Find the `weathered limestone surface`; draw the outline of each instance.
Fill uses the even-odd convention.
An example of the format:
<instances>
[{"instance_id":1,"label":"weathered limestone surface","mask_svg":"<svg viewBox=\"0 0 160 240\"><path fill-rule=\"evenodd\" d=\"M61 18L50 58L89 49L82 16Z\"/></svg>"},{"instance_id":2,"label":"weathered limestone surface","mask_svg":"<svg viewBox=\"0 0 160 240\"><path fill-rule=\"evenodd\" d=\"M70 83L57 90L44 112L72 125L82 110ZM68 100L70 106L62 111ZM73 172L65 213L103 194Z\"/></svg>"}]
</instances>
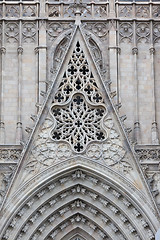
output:
<instances>
[{"instance_id":1,"label":"weathered limestone surface","mask_svg":"<svg viewBox=\"0 0 160 240\"><path fill-rule=\"evenodd\" d=\"M160 204L160 147L159 143L160 113L160 67L160 3L156 1L117 1L113 0L101 1L58 1L50 0L16 1L2 0L0 4L0 179L0 239L17 240L48 240L52 239L61 240L92 240L96 239L145 240L154 239L156 232L160 226L159 208Z\"/></svg>"}]
</instances>

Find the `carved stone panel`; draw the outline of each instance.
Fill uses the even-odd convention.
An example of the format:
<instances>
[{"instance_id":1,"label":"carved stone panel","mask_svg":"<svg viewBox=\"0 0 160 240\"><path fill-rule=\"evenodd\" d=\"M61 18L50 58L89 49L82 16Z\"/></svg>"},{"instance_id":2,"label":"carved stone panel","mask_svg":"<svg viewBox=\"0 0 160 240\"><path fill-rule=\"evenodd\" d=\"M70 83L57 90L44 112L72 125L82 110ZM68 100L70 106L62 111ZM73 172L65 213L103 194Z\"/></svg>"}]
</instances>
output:
<instances>
[{"instance_id":1,"label":"carved stone panel","mask_svg":"<svg viewBox=\"0 0 160 240\"><path fill-rule=\"evenodd\" d=\"M136 6L136 17L145 18L149 18L150 14L150 7L148 6Z\"/></svg>"},{"instance_id":2,"label":"carved stone panel","mask_svg":"<svg viewBox=\"0 0 160 240\"><path fill-rule=\"evenodd\" d=\"M160 16L160 6L158 5L153 5L153 13L152 14L154 18L159 18Z\"/></svg>"},{"instance_id":3,"label":"carved stone panel","mask_svg":"<svg viewBox=\"0 0 160 240\"><path fill-rule=\"evenodd\" d=\"M100 22L98 23L84 23L83 26L84 29L91 32L97 37L101 40L106 40L108 35L108 24Z\"/></svg>"},{"instance_id":4,"label":"carved stone panel","mask_svg":"<svg viewBox=\"0 0 160 240\"><path fill-rule=\"evenodd\" d=\"M6 5L6 9L5 16L8 17L14 17L18 18L20 15L20 9L18 5Z\"/></svg>"},{"instance_id":5,"label":"carved stone panel","mask_svg":"<svg viewBox=\"0 0 160 240\"><path fill-rule=\"evenodd\" d=\"M1 205L8 189L10 183L12 179L14 173L16 169L16 165L14 164L4 164L0 163L0 207L1 209Z\"/></svg>"},{"instance_id":6,"label":"carved stone panel","mask_svg":"<svg viewBox=\"0 0 160 240\"><path fill-rule=\"evenodd\" d=\"M35 5L23 5L22 14L23 17L36 17L36 12L37 10Z\"/></svg>"},{"instance_id":7,"label":"carved stone panel","mask_svg":"<svg viewBox=\"0 0 160 240\"><path fill-rule=\"evenodd\" d=\"M119 41L121 42L125 42L127 40L128 42L132 42L133 38L133 23L127 22L122 22L121 24L120 22L119 29Z\"/></svg>"},{"instance_id":8,"label":"carved stone panel","mask_svg":"<svg viewBox=\"0 0 160 240\"><path fill-rule=\"evenodd\" d=\"M153 26L153 39L155 43L159 42L160 40L160 23L155 23Z\"/></svg>"},{"instance_id":9,"label":"carved stone panel","mask_svg":"<svg viewBox=\"0 0 160 240\"><path fill-rule=\"evenodd\" d=\"M22 41L25 43L34 43L36 40L37 30L36 23L34 22L24 22L22 26Z\"/></svg>"},{"instance_id":10,"label":"carved stone panel","mask_svg":"<svg viewBox=\"0 0 160 240\"><path fill-rule=\"evenodd\" d=\"M133 7L131 5L127 5L123 6L124 5L120 6L119 7L119 17L130 17L131 19L133 12Z\"/></svg>"},{"instance_id":11,"label":"carved stone panel","mask_svg":"<svg viewBox=\"0 0 160 240\"><path fill-rule=\"evenodd\" d=\"M136 33L137 43L150 42L150 27L149 23L145 22L139 22L141 23L137 23L136 28Z\"/></svg>"},{"instance_id":12,"label":"carved stone panel","mask_svg":"<svg viewBox=\"0 0 160 240\"><path fill-rule=\"evenodd\" d=\"M14 43L18 42L19 38L19 23L17 22L18 23L14 22L7 22L5 28L5 33L6 39L8 43Z\"/></svg>"}]
</instances>

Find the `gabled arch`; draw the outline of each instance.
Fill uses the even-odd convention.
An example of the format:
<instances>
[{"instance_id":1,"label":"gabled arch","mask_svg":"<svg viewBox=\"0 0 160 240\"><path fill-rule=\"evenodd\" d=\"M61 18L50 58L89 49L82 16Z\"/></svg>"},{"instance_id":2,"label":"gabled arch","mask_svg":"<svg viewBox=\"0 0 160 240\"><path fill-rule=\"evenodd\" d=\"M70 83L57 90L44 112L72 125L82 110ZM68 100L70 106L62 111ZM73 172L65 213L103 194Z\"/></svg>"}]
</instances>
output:
<instances>
[{"instance_id":1,"label":"gabled arch","mask_svg":"<svg viewBox=\"0 0 160 240\"><path fill-rule=\"evenodd\" d=\"M52 231L57 231L55 238L59 239L66 236L57 236L59 230L65 226L69 228L68 232L77 228L78 226L88 232L86 225L82 227L80 220L73 219L81 219L93 226L91 235L95 235L95 239L105 239L149 240L154 239L154 234L159 225L159 222L155 205L145 181L137 160L128 141L122 122L117 113L107 90L97 68L79 27L74 32L73 40L69 48L68 53L64 58L68 66L62 64L48 95L37 121L26 148L23 152L22 159L19 165L3 208L4 215L1 220L2 226L2 231L0 236L2 240L25 240L32 239L37 240L34 234L38 234L38 237L43 239L52 238ZM63 120L67 115L71 125L66 127ZM82 203L81 207L71 208L77 201ZM91 117L91 121L86 122L85 118L83 114ZM76 128L76 138L73 132ZM81 123L83 129L79 128ZM77 121L77 115L80 122Z\"/></svg>"}]
</instances>

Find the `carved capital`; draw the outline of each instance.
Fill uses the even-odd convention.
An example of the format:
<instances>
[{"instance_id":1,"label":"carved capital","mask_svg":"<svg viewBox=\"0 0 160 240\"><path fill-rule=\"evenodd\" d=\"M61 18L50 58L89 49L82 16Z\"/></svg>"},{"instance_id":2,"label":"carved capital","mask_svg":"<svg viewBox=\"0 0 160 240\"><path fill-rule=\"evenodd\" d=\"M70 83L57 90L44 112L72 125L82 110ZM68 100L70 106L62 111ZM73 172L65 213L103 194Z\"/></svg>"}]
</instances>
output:
<instances>
[{"instance_id":1,"label":"carved capital","mask_svg":"<svg viewBox=\"0 0 160 240\"><path fill-rule=\"evenodd\" d=\"M5 54L6 52L6 48L5 47L1 47L0 51L1 49L1 54Z\"/></svg>"},{"instance_id":2,"label":"carved capital","mask_svg":"<svg viewBox=\"0 0 160 240\"><path fill-rule=\"evenodd\" d=\"M152 46L149 50L151 55L154 55L155 53L155 48L153 47Z\"/></svg>"},{"instance_id":3,"label":"carved capital","mask_svg":"<svg viewBox=\"0 0 160 240\"><path fill-rule=\"evenodd\" d=\"M132 54L135 55L136 54L137 56L138 52L138 48L137 47L133 47L135 48L132 48Z\"/></svg>"},{"instance_id":4,"label":"carved capital","mask_svg":"<svg viewBox=\"0 0 160 240\"><path fill-rule=\"evenodd\" d=\"M23 52L23 48L22 47L18 47L17 52L19 53L17 54L22 54Z\"/></svg>"}]
</instances>

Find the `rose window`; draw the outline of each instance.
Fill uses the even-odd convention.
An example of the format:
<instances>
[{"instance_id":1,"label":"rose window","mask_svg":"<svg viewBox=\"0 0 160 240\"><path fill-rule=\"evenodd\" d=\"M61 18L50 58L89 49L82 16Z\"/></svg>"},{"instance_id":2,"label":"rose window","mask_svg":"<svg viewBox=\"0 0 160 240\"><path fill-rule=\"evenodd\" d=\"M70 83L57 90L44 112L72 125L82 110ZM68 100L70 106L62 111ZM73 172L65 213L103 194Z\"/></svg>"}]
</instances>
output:
<instances>
[{"instance_id":1,"label":"rose window","mask_svg":"<svg viewBox=\"0 0 160 240\"><path fill-rule=\"evenodd\" d=\"M62 106L63 105L54 104L51 109L52 114L56 121L56 125L55 129L51 131L52 139L59 141L66 141L70 143L72 147L75 152L82 152L85 148L88 143L92 141L102 141L106 138L106 134L102 127L102 121L105 114L106 110L104 106L94 106L87 102L83 94L75 94L72 99L70 103Z\"/></svg>"},{"instance_id":2,"label":"rose window","mask_svg":"<svg viewBox=\"0 0 160 240\"><path fill-rule=\"evenodd\" d=\"M55 125L51 132L51 138L55 141L64 141L70 144L73 151L78 153L85 151L87 145L91 142L102 142L107 139L107 134L103 127L103 119L107 112L102 95L95 80L83 51L80 45L78 41L72 54L61 82L53 100L53 104L51 107L51 113L55 120Z\"/></svg>"}]
</instances>

